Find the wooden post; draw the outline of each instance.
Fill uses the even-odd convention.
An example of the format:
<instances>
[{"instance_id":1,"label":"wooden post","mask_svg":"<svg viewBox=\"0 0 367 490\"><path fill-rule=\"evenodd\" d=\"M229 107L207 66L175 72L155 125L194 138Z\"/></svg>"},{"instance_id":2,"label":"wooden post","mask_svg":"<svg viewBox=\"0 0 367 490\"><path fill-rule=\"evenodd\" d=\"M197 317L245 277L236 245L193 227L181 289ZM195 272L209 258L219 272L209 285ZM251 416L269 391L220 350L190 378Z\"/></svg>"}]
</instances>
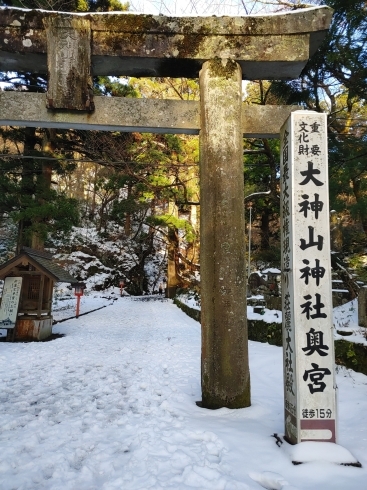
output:
<instances>
[{"instance_id":1,"label":"wooden post","mask_svg":"<svg viewBox=\"0 0 367 490\"><path fill-rule=\"evenodd\" d=\"M285 438L292 444L308 441L336 442L336 398L333 314L332 307L329 213L327 135L327 115L311 111L299 111L292 114L281 130L281 205L283 347L285 415Z\"/></svg>"},{"instance_id":2,"label":"wooden post","mask_svg":"<svg viewBox=\"0 0 367 490\"><path fill-rule=\"evenodd\" d=\"M48 313L47 313L50 317L52 314L52 306L53 290L54 284L52 280L49 280L48 282L47 295L47 307Z\"/></svg>"},{"instance_id":3,"label":"wooden post","mask_svg":"<svg viewBox=\"0 0 367 490\"><path fill-rule=\"evenodd\" d=\"M213 409L222 407L235 408L250 406L250 380L248 362L246 307L245 250L244 236L245 232L243 205L244 194L243 151L241 123L242 94L241 85L241 67L233 60L212 60L204 63L200 75L201 115L200 149L201 229L201 292L202 304L201 311L202 333L202 406Z\"/></svg>"},{"instance_id":4,"label":"wooden post","mask_svg":"<svg viewBox=\"0 0 367 490\"><path fill-rule=\"evenodd\" d=\"M58 16L46 17L42 20L46 30L47 42L47 60L48 76L47 107L51 109L63 109L89 111L94 111L91 69L91 36L90 21L83 16Z\"/></svg>"},{"instance_id":5,"label":"wooden post","mask_svg":"<svg viewBox=\"0 0 367 490\"><path fill-rule=\"evenodd\" d=\"M38 306L38 310L37 314L38 318L41 318L42 314L43 299L44 289L44 284L45 276L42 274L41 273L40 282L39 295Z\"/></svg>"},{"instance_id":6,"label":"wooden post","mask_svg":"<svg viewBox=\"0 0 367 490\"><path fill-rule=\"evenodd\" d=\"M77 295L76 313L76 318L80 317L79 316L80 310L80 300L81 296L79 295Z\"/></svg>"}]
</instances>

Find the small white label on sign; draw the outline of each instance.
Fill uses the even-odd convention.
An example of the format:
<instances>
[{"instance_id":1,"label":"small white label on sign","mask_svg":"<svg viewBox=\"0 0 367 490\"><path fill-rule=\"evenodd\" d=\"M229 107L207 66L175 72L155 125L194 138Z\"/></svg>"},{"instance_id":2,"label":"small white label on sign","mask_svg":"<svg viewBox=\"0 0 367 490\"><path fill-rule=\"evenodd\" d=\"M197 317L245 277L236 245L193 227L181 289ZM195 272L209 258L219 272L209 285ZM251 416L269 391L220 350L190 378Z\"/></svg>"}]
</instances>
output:
<instances>
[{"instance_id":1,"label":"small white label on sign","mask_svg":"<svg viewBox=\"0 0 367 490\"><path fill-rule=\"evenodd\" d=\"M328 440L332 439L333 435L332 430L323 429L321 430L302 430L300 431L302 440Z\"/></svg>"}]
</instances>

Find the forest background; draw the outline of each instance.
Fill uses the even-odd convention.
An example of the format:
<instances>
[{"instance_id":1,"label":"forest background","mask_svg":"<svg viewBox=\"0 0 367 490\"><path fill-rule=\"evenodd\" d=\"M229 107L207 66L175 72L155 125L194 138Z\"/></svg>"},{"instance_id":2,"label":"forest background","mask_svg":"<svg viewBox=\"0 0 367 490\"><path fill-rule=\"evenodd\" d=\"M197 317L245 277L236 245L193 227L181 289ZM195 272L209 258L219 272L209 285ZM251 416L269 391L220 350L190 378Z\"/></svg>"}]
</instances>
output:
<instances>
[{"instance_id":1,"label":"forest background","mask_svg":"<svg viewBox=\"0 0 367 490\"><path fill-rule=\"evenodd\" d=\"M0 127L0 263L10 258L23 246L51 250L62 264L72 270L79 280L85 280L75 266L75 252L90 262L89 275L108 270L98 288L116 285L123 277L131 294L152 293L167 276L167 261L170 268L170 284L176 287L197 287L200 267L199 234L200 201L199 184L199 153L198 136L7 127ZM243 104L275 105L292 104L328 115L330 214L332 249L350 260L362 278L366 277L365 260L367 225L367 140L366 136L367 56L367 2L359 0L309 1L309 6L328 5L334 9L333 23L321 47L306 66L298 79L291 81L250 81L244 85ZM244 139L244 211L248 217L251 207L252 225L252 265L280 266L279 140ZM7 6L65 11L147 10L151 13L194 15L202 14L233 15L287 11L306 6L301 2L280 0L211 2L197 0L188 2L140 2L122 3L116 0L0 0L0 6ZM94 77L94 93L102 96L199 100L199 80L164 78L122 77ZM3 90L46 92L47 80L36 73L0 73Z\"/></svg>"}]
</instances>

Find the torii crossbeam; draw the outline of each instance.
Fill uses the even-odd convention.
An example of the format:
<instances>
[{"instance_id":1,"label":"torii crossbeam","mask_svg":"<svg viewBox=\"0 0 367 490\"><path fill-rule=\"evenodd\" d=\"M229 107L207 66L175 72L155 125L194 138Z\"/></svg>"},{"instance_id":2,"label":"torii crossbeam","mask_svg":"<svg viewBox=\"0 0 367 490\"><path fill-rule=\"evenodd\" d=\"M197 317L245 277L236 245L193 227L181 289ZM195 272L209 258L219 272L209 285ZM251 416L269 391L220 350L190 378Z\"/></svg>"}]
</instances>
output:
<instances>
[{"instance_id":1,"label":"torii crossbeam","mask_svg":"<svg viewBox=\"0 0 367 490\"><path fill-rule=\"evenodd\" d=\"M32 125L55 127L70 127L192 133L200 131L201 254L202 330L202 406L209 408L250 406L250 382L247 348L245 256L244 241L243 134L261 137L276 136L291 108L277 109L278 120L262 125L252 122L243 108L241 79L289 79L298 77L306 63L316 50L330 25L332 10L325 6L266 16L224 17L166 17L126 13L76 14L4 8L0 8L0 71L29 71L48 75L48 94L0 94L0 124ZM177 106L177 101L133 101L136 105L135 118L125 101L94 100L91 93L92 75L199 77L201 98L200 104ZM113 116L108 117L108 103L114 107ZM262 117L267 119L265 107Z\"/></svg>"}]
</instances>

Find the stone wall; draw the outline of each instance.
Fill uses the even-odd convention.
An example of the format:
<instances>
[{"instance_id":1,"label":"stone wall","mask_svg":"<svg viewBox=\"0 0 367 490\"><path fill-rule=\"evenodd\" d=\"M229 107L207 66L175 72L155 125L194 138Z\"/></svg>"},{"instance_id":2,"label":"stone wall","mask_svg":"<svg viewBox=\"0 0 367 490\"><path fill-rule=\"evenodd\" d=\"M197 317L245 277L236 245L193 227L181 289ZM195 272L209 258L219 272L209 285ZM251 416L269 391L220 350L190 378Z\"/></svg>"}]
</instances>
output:
<instances>
[{"instance_id":1,"label":"stone wall","mask_svg":"<svg viewBox=\"0 0 367 490\"><path fill-rule=\"evenodd\" d=\"M342 339L334 341L335 353L335 358L336 364L341 365L353 370L367 375L367 346ZM270 323L260 320L247 320L248 330L248 336L249 340L267 343L278 346L282 346L282 323ZM200 323L200 311L189 307L176 299L173 302L189 316Z\"/></svg>"}]
</instances>

